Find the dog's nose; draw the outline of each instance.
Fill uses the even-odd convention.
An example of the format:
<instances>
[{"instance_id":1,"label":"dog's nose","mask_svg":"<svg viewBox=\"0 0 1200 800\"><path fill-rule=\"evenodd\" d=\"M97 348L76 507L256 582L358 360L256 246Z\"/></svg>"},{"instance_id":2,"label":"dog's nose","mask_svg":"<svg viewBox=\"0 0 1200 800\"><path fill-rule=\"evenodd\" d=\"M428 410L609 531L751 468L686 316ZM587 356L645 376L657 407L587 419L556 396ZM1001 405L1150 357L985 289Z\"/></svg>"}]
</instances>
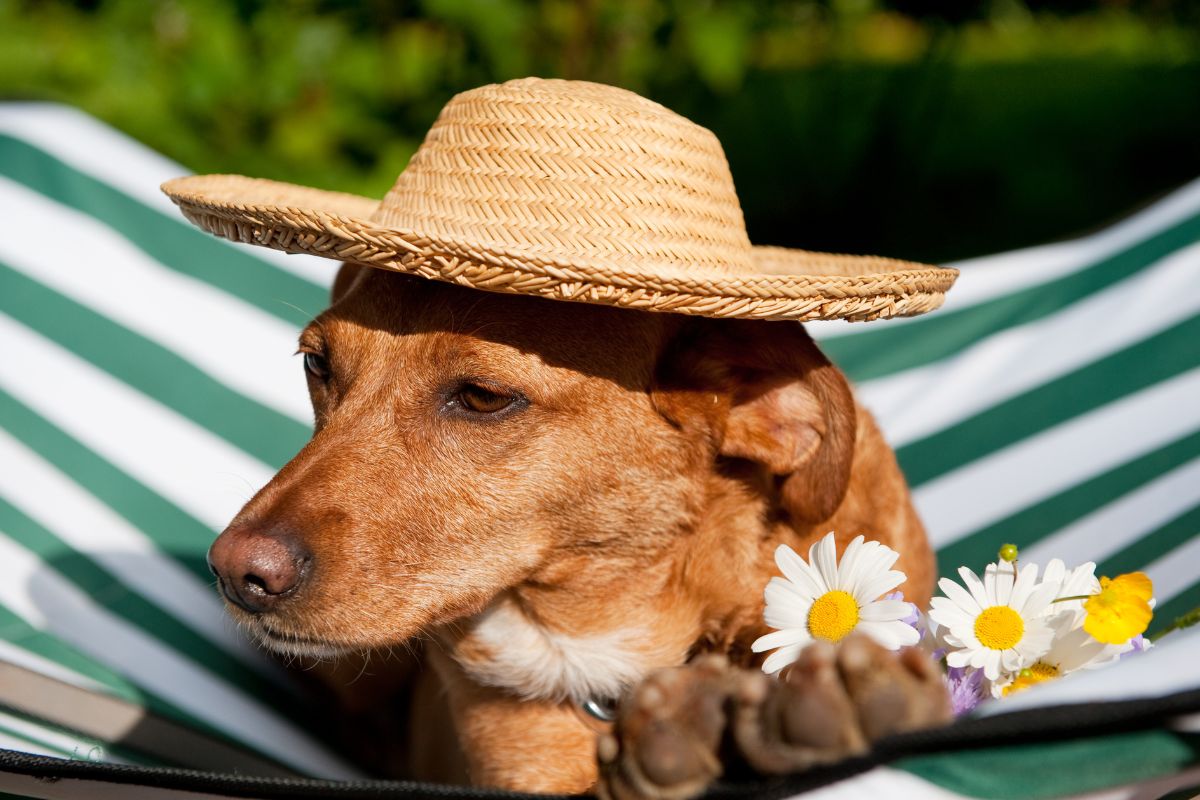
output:
<instances>
[{"instance_id":1,"label":"dog's nose","mask_svg":"<svg viewBox=\"0 0 1200 800\"><path fill-rule=\"evenodd\" d=\"M209 568L218 579L222 593L231 602L251 613L259 613L269 610L298 587L305 576L311 557L295 535L287 531L234 527L223 532L211 546L207 559Z\"/></svg>"}]
</instances>

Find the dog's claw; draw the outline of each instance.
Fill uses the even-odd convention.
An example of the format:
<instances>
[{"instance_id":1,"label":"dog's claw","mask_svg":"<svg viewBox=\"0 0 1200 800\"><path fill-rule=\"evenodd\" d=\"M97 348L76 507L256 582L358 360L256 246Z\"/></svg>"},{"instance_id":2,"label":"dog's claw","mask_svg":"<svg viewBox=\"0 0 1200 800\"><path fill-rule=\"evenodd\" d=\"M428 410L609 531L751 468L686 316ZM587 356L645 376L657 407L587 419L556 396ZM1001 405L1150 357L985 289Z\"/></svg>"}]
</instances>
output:
<instances>
[{"instance_id":1,"label":"dog's claw","mask_svg":"<svg viewBox=\"0 0 1200 800\"><path fill-rule=\"evenodd\" d=\"M823 642L808 647L777 681L756 670L733 669L724 658L704 657L687 666L653 673L621 705L613 733L602 736L598 744L601 796L617 800L679 800L697 795L724 771L721 756L742 762L760 774L785 774L865 753L871 743L882 736L950 722L950 705L937 665L922 651L889 652L865 637L851 637L836 648Z\"/></svg>"}]
</instances>

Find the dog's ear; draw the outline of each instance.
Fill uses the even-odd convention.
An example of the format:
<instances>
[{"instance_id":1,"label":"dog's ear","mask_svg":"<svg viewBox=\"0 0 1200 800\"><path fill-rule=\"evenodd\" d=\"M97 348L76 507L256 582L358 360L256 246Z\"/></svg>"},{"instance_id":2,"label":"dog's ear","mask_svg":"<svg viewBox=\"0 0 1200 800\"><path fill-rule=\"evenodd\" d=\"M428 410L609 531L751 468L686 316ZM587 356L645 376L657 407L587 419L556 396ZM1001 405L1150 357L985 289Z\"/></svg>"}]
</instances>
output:
<instances>
[{"instance_id":1,"label":"dog's ear","mask_svg":"<svg viewBox=\"0 0 1200 800\"><path fill-rule=\"evenodd\" d=\"M782 508L796 521L816 524L831 516L840 504L848 487L856 434L856 409L851 391L841 372L822 354L800 324L782 322L696 320L686 325L660 358L652 397L658 411L673 423L702 437L712 456L748 460L761 466L778 483Z\"/></svg>"},{"instance_id":2,"label":"dog's ear","mask_svg":"<svg viewBox=\"0 0 1200 800\"><path fill-rule=\"evenodd\" d=\"M343 262L336 275L331 288L330 299L331 306L344 296L364 268L367 268L362 265L350 262Z\"/></svg>"}]
</instances>

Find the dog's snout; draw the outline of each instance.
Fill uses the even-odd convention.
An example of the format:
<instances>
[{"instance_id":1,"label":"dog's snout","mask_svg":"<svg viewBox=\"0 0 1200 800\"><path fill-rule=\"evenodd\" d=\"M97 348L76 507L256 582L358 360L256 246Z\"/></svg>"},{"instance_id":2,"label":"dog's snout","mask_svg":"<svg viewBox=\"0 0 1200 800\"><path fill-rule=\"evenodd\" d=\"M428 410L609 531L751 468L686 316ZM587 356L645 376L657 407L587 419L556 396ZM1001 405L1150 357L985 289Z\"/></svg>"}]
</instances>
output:
<instances>
[{"instance_id":1,"label":"dog's snout","mask_svg":"<svg viewBox=\"0 0 1200 800\"><path fill-rule=\"evenodd\" d=\"M222 592L229 601L251 613L260 613L271 609L283 598L295 591L305 577L311 558L297 536L287 531L234 527L223 532L212 545L208 554L208 566L217 578Z\"/></svg>"}]
</instances>

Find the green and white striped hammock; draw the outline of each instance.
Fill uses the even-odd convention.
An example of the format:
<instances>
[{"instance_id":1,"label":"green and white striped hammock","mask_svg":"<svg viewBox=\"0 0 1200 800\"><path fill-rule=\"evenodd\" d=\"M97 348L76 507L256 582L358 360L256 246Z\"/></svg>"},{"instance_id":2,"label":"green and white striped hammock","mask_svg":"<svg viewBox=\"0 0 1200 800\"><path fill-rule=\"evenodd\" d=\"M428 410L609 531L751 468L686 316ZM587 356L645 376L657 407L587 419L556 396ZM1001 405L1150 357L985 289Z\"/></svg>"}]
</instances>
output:
<instances>
[{"instance_id":1,"label":"green and white striped hammock","mask_svg":"<svg viewBox=\"0 0 1200 800\"><path fill-rule=\"evenodd\" d=\"M0 471L0 748L92 766L95 761L343 779L357 774L303 725L296 697L276 670L225 620L203 554L230 517L307 440L311 419L302 370L292 357L298 327L323 308L335 268L325 261L232 245L189 226L156 187L185 170L80 112L57 105L0 104ZM1082 239L962 262L960 279L942 310L925 317L868 324L815 323L808 328L851 377L897 451L945 572L991 561L1000 542L1017 542L1025 560L1098 561L1100 574L1144 570L1156 584L1158 628L1200 603L1200 206L1199 180L1124 221ZM1199 780L1194 718L1186 701L1200 689L1200 647L1191 630L1159 649L1099 672L1035 690L997 710L1184 693L1157 709L1163 718L1122 733L1068 741L1077 749L1051 759L1052 746L1037 744L1042 774L1013 741L996 748L912 756L818 790L811 796L846 797L867 791L898 797L1053 797L1163 779L1163 794ZM43 796L27 776L53 762L0 753L0 790ZM1043 780L1035 793L1024 783L1086 762L1104 766L1070 782Z\"/></svg>"}]
</instances>

